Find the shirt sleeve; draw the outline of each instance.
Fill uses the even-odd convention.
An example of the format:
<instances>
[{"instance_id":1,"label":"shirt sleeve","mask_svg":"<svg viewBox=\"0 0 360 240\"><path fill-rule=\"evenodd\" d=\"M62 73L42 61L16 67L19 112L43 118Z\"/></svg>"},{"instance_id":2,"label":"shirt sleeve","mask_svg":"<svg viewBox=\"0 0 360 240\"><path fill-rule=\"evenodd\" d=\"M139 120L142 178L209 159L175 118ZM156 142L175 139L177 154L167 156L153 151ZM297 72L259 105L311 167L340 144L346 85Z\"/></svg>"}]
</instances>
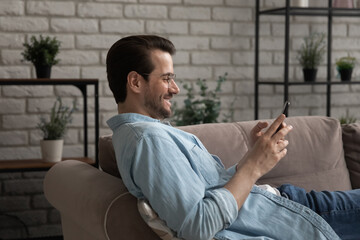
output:
<instances>
[{"instance_id":1,"label":"shirt sleeve","mask_svg":"<svg viewBox=\"0 0 360 240\"><path fill-rule=\"evenodd\" d=\"M227 171L229 174L229 175L233 176L236 172L236 170L237 164L236 164L232 166L227 169Z\"/></svg>"},{"instance_id":2,"label":"shirt sleeve","mask_svg":"<svg viewBox=\"0 0 360 240\"><path fill-rule=\"evenodd\" d=\"M142 150L136 151L131 168L132 179L135 185L140 188L145 197L149 202L154 210L158 213L159 217L165 221L168 227L176 231L179 238L202 240L203 239L210 239L219 231L226 228L236 219L238 212L237 204L232 194L226 188L220 188L207 190L205 185L201 178L192 167L188 158L192 156L185 151L180 149L175 143L165 138L157 137L144 137L137 143L137 148Z\"/></svg>"}]
</instances>

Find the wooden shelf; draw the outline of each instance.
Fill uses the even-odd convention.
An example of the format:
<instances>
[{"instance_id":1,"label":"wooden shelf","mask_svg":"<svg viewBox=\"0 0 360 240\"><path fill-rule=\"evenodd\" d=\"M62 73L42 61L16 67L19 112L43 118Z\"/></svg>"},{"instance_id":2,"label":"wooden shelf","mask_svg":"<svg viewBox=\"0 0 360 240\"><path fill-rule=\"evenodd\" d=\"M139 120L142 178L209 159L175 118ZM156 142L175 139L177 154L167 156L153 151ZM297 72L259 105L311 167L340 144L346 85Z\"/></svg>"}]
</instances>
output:
<instances>
[{"instance_id":1,"label":"wooden shelf","mask_svg":"<svg viewBox=\"0 0 360 240\"><path fill-rule=\"evenodd\" d=\"M11 79L1 79L0 77L0 85L63 85L61 84L70 85L81 85L86 84L84 85L92 84L96 84L98 83L98 79L59 79L55 78L47 79L46 78L40 79L26 79L22 78L16 79L15 78Z\"/></svg>"},{"instance_id":2,"label":"wooden shelf","mask_svg":"<svg viewBox=\"0 0 360 240\"><path fill-rule=\"evenodd\" d=\"M32 78L29 79L25 78L18 78L8 79L0 78L0 86L21 85L51 85L55 86L60 85L71 85L77 87L81 91L83 98L83 111L84 153L82 158L74 158L76 159L85 162L93 164L94 166L98 166L98 150L99 128L99 83L98 79L74 79L46 78L42 79ZM9 171L19 171L23 168L23 171L40 170L49 169L54 163L43 162L41 159L30 159L28 160L8 160L0 161L0 172ZM92 85L94 88L94 112L95 134L94 138L95 146L95 160L88 158L88 94L87 87Z\"/></svg>"},{"instance_id":3,"label":"wooden shelf","mask_svg":"<svg viewBox=\"0 0 360 240\"><path fill-rule=\"evenodd\" d=\"M42 171L47 170L57 163L58 162L46 162L41 159L25 159L21 160L1 160L0 163L0 172L6 172L25 171ZM82 157L80 158L63 158L62 161L71 160L69 159L81 161L92 165L94 165L96 161L92 159L87 157Z\"/></svg>"}]
</instances>

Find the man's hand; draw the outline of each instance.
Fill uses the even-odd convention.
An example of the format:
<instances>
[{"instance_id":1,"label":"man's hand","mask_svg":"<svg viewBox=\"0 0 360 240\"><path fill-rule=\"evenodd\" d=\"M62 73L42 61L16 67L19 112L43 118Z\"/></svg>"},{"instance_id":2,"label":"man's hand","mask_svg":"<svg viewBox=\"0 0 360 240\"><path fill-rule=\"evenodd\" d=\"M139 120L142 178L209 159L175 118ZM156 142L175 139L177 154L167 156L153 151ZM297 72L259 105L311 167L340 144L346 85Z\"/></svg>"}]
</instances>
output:
<instances>
[{"instance_id":1,"label":"man's hand","mask_svg":"<svg viewBox=\"0 0 360 240\"><path fill-rule=\"evenodd\" d=\"M264 132L263 130L269 126L268 122L262 122L260 121L253 127L250 133L250 147L252 148L255 144L258 139L264 134ZM276 129L280 130L282 128L286 127L286 123L284 122L282 122L280 126Z\"/></svg>"},{"instance_id":2,"label":"man's hand","mask_svg":"<svg viewBox=\"0 0 360 240\"><path fill-rule=\"evenodd\" d=\"M268 127L268 123L266 122L258 122L252 129L250 133L250 147L253 147L258 139L264 134L263 128L264 129Z\"/></svg>"},{"instance_id":3,"label":"man's hand","mask_svg":"<svg viewBox=\"0 0 360 240\"><path fill-rule=\"evenodd\" d=\"M268 172L286 155L287 151L286 146L287 148L289 142L283 138L292 130L292 126L286 126L282 128L277 132L276 131L285 119L285 115L282 114L273 122L266 132L261 131L266 124L261 123L256 125L252 131L255 141L253 148L248 151L248 152L236 167L237 171L227 184L224 187L232 193L237 202L239 210L245 201L252 187L260 177Z\"/></svg>"},{"instance_id":4,"label":"man's hand","mask_svg":"<svg viewBox=\"0 0 360 240\"><path fill-rule=\"evenodd\" d=\"M252 130L253 136L257 137L257 141L255 142L253 148L249 150L244 159L243 164L239 165L238 169L244 165L250 165L254 172L259 178L265 174L269 171L286 155L287 151L286 147L290 143L284 139L287 134L292 130L292 126L286 126L283 122L285 118L285 115L281 114L272 124L266 132L262 132L262 126L266 126L258 123ZM282 128L277 132L277 129L283 124Z\"/></svg>"}]
</instances>

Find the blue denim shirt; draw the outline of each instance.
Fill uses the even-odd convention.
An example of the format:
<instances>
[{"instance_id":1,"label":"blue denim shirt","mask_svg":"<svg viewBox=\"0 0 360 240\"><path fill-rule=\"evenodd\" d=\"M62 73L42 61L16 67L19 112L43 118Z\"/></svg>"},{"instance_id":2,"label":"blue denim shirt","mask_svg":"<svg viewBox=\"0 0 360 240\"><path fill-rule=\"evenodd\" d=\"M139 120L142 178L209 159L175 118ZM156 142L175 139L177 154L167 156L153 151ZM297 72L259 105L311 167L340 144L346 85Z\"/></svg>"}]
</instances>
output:
<instances>
[{"instance_id":1,"label":"blue denim shirt","mask_svg":"<svg viewBox=\"0 0 360 240\"><path fill-rule=\"evenodd\" d=\"M108 124L113 131L113 141L118 167L123 180L130 193L139 199L144 198L148 200L152 207L170 228L174 230L179 238L199 240L215 238L223 240L234 239L339 239L330 226L318 215L309 209L285 198L280 197L254 186L247 199L239 211L236 201L231 193L223 187L229 180L235 172L235 167L226 170L218 157L210 154L196 136L172 127L157 120L139 114L127 113L117 115L108 120Z\"/></svg>"}]
</instances>

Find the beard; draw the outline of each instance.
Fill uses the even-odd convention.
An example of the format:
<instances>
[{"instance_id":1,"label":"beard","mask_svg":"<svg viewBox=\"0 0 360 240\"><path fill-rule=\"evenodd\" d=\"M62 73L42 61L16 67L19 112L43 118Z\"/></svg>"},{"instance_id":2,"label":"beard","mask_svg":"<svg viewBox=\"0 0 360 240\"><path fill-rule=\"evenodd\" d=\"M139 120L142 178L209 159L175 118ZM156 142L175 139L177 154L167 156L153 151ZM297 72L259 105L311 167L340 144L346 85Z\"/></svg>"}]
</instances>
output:
<instances>
[{"instance_id":1,"label":"beard","mask_svg":"<svg viewBox=\"0 0 360 240\"><path fill-rule=\"evenodd\" d=\"M169 118L171 115L171 110L169 110L164 107L164 100L163 96L156 97L152 96L150 91L146 91L145 96L145 106L150 115L154 118L158 119L162 119Z\"/></svg>"}]
</instances>

